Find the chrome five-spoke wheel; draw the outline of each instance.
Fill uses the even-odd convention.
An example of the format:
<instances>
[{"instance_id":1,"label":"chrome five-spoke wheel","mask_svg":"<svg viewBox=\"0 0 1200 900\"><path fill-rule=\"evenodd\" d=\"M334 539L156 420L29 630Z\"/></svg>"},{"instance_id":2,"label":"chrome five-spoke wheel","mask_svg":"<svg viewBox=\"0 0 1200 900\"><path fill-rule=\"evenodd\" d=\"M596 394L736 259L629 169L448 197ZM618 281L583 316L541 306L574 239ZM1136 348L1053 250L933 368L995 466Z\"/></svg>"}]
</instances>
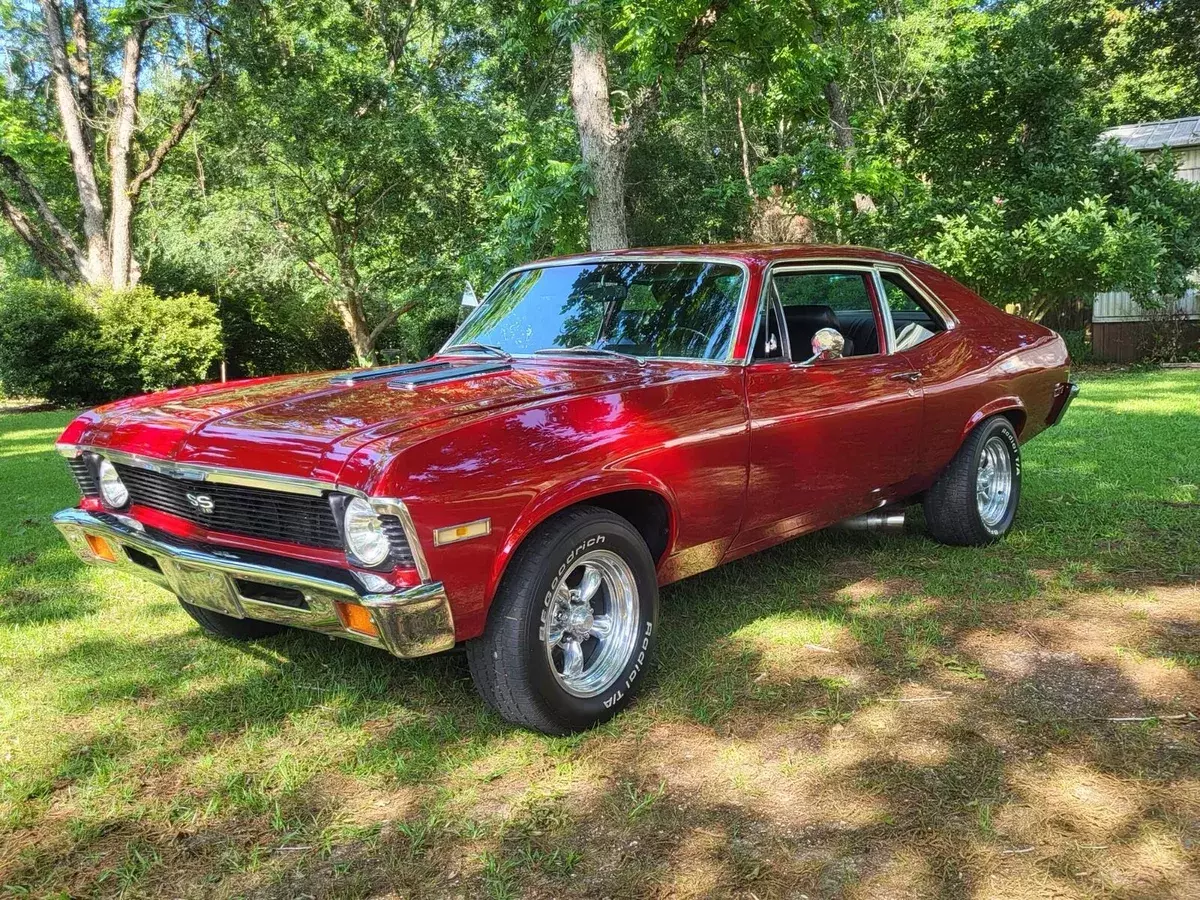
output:
<instances>
[{"instance_id":1,"label":"chrome five-spoke wheel","mask_svg":"<svg viewBox=\"0 0 1200 900\"><path fill-rule=\"evenodd\" d=\"M994 528L1006 517L1012 495L1013 475L1012 459L1007 443L998 435L989 438L984 445L979 461L976 479L976 501L980 517L987 527Z\"/></svg>"},{"instance_id":2,"label":"chrome five-spoke wheel","mask_svg":"<svg viewBox=\"0 0 1200 900\"><path fill-rule=\"evenodd\" d=\"M553 674L563 689L576 697L592 697L608 689L626 667L637 645L639 610L637 584L630 566L618 554L605 550L594 550L580 556L563 576L550 602L545 621L544 641Z\"/></svg>"},{"instance_id":3,"label":"chrome five-spoke wheel","mask_svg":"<svg viewBox=\"0 0 1200 900\"><path fill-rule=\"evenodd\" d=\"M658 597L655 563L644 536L627 519L610 510L581 504L552 516L527 537L506 571L488 614L488 624L483 634L466 644L471 673L481 694L505 719L551 734L569 734L608 720L633 701L646 679L656 644Z\"/></svg>"}]
</instances>

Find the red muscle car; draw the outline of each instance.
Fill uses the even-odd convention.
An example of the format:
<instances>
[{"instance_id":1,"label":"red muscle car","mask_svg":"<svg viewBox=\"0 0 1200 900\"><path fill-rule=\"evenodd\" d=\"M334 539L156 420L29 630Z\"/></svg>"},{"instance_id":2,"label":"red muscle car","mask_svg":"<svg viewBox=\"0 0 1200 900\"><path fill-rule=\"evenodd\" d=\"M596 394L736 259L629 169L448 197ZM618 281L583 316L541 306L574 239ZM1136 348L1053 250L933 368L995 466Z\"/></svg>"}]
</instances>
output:
<instances>
[{"instance_id":1,"label":"red muscle car","mask_svg":"<svg viewBox=\"0 0 1200 900\"><path fill-rule=\"evenodd\" d=\"M197 386L118 402L80 415L59 439L83 495L78 507L56 514L55 523L83 561L122 569L171 590L204 630L226 639L257 640L292 626L359 641L407 658L465 645L471 671L484 699L509 720L553 734L581 729L610 717L634 697L655 649L659 587L841 520L877 523L921 501L930 534L942 542L970 545L998 540L1012 527L1021 487L1020 445L1060 419L1074 395L1064 343L1051 329L1005 314L930 265L894 254L851 247L738 245L625 251L547 260L508 272L435 357L418 364Z\"/></svg>"}]
</instances>

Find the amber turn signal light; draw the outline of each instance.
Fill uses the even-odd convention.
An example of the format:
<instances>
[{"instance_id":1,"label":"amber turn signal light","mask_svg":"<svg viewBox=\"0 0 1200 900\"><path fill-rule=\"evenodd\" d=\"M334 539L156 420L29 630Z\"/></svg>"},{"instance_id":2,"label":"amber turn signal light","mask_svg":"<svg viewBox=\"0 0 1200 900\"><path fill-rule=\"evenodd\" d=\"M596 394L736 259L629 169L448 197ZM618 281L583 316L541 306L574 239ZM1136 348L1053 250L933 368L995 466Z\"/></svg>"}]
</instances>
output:
<instances>
[{"instance_id":1,"label":"amber turn signal light","mask_svg":"<svg viewBox=\"0 0 1200 900\"><path fill-rule=\"evenodd\" d=\"M378 636L378 631L367 608L361 605L337 602L337 607L343 623L347 629L355 632L372 636Z\"/></svg>"},{"instance_id":2,"label":"amber turn signal light","mask_svg":"<svg viewBox=\"0 0 1200 900\"><path fill-rule=\"evenodd\" d=\"M91 534L86 534L85 536L88 546L91 551L97 558L110 562L116 562L116 557L115 552L111 545L103 538L99 536Z\"/></svg>"}]
</instances>

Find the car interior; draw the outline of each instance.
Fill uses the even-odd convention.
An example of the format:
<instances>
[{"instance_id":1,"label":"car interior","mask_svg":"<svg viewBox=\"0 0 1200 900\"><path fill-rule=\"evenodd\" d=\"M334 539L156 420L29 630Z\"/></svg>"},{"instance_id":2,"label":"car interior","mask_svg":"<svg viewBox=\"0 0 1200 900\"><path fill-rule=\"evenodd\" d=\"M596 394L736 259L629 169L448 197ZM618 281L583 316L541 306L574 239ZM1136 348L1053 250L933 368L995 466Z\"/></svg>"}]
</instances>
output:
<instances>
[{"instance_id":1,"label":"car interior","mask_svg":"<svg viewBox=\"0 0 1200 900\"><path fill-rule=\"evenodd\" d=\"M820 271L816 272L782 272L772 276L764 326L758 329L754 351L754 359L788 359L801 362L812 357L811 343L814 333L823 328L834 328L844 339L843 357L866 356L881 353L879 329L869 284L870 273L859 271ZM882 272L884 291L896 334L897 349L915 346L945 329L945 325L898 273Z\"/></svg>"}]
</instances>

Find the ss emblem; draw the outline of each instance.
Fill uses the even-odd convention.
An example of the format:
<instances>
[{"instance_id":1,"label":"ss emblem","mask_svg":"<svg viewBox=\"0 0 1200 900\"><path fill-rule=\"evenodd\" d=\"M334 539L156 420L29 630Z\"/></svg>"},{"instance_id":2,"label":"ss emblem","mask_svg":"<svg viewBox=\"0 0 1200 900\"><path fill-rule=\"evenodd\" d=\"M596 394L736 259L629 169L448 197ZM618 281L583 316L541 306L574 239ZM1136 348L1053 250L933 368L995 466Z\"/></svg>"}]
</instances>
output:
<instances>
[{"instance_id":1,"label":"ss emblem","mask_svg":"<svg viewBox=\"0 0 1200 900\"><path fill-rule=\"evenodd\" d=\"M214 504L211 498L205 495L200 495L188 492L186 498L190 505L207 514L213 513L214 508Z\"/></svg>"}]
</instances>

